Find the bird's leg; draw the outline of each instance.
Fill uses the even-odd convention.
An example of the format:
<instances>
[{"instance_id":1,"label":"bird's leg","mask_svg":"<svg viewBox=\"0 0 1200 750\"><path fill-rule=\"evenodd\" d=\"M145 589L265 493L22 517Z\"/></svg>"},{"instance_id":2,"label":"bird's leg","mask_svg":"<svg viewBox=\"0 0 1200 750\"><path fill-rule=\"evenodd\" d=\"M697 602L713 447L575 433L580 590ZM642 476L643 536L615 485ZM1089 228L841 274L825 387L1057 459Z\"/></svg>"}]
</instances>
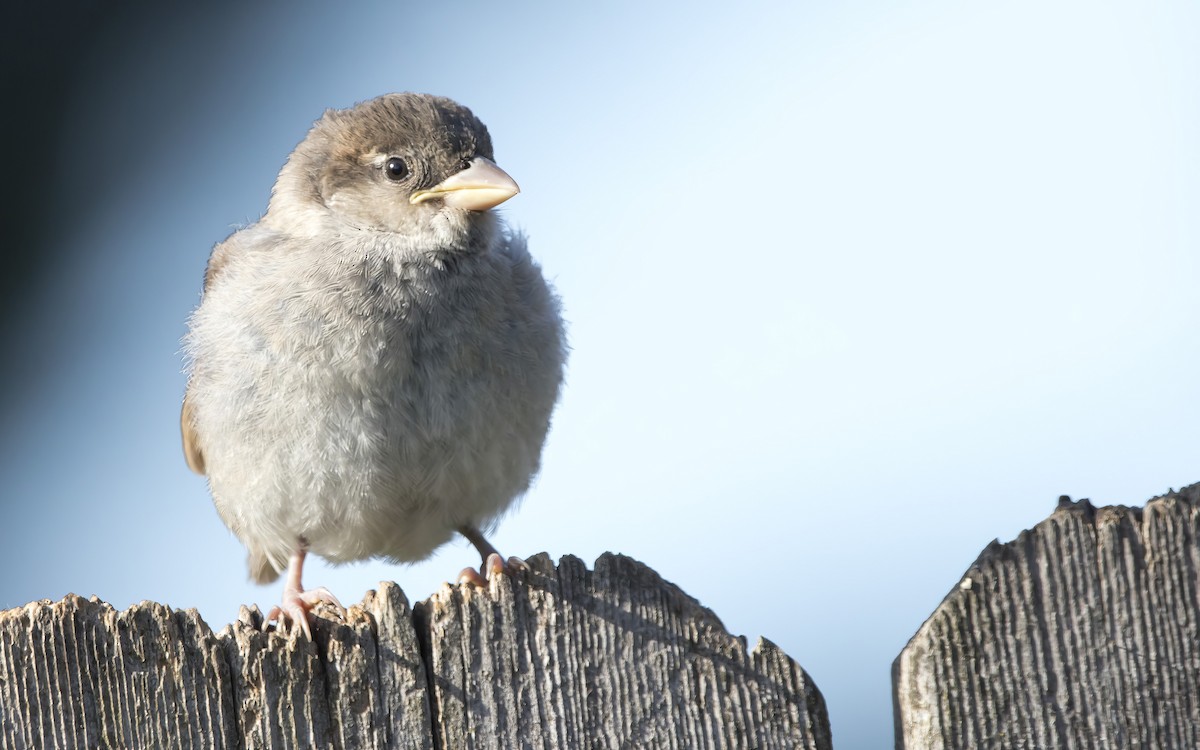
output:
<instances>
[{"instance_id":1,"label":"bird's leg","mask_svg":"<svg viewBox=\"0 0 1200 750\"><path fill-rule=\"evenodd\" d=\"M482 561L482 567L477 571L472 568L465 568L459 575L459 582L468 582L485 588L488 581L493 575L518 569L528 569L526 563L518 557L510 557L506 562L495 548L487 541L479 530L473 526L464 525L457 530L479 551Z\"/></svg>"},{"instance_id":2,"label":"bird's leg","mask_svg":"<svg viewBox=\"0 0 1200 750\"><path fill-rule=\"evenodd\" d=\"M332 604L341 614L345 614L344 608L335 596L324 587L306 591L301 583L302 567L307 551L307 543L302 538L289 559L284 589L281 603L271 609L263 623L264 629L272 621L277 620L281 624L288 620L298 623L307 637L311 640L311 632L308 620L308 614L320 601Z\"/></svg>"}]
</instances>

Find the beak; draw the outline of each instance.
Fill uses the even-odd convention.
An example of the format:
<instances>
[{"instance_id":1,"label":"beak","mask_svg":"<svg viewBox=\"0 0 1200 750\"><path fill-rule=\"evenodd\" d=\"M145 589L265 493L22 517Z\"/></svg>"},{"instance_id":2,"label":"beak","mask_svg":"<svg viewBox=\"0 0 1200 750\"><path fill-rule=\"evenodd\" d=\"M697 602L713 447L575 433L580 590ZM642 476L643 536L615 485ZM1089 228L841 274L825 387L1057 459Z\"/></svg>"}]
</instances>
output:
<instances>
[{"instance_id":1,"label":"beak","mask_svg":"<svg viewBox=\"0 0 1200 750\"><path fill-rule=\"evenodd\" d=\"M415 205L435 198L442 198L446 206L475 211L484 211L504 202L519 192L519 187L511 177L490 160L478 155L470 161L468 168L453 175L434 187L414 193L410 198L410 203Z\"/></svg>"}]
</instances>

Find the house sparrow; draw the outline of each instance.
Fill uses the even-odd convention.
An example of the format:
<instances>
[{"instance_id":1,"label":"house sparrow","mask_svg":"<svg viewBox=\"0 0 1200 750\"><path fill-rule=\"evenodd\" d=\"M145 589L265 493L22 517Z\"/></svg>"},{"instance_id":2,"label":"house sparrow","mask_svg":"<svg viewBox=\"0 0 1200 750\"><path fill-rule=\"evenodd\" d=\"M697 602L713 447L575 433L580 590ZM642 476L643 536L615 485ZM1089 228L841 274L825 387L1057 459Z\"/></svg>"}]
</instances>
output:
<instances>
[{"instance_id":1,"label":"house sparrow","mask_svg":"<svg viewBox=\"0 0 1200 750\"><path fill-rule=\"evenodd\" d=\"M526 249L525 237L508 229L491 209L519 192L517 184L495 164L488 130L468 109L446 98L408 93L385 95L345 110L327 110L297 146L278 175L265 216L215 246L206 269L202 300L191 317L185 347L190 373L181 418L185 457L191 469L206 475L219 516L247 547L250 577L263 584L288 571L282 601L266 619L293 620L308 634L308 613L320 600L341 606L324 588L304 590L301 567L309 550L337 563L379 557L395 561L420 561L459 531L481 552L484 577L506 568L482 532L527 489L535 472L561 383L567 347L557 298ZM461 577L481 584L482 576L468 568Z\"/></svg>"}]
</instances>

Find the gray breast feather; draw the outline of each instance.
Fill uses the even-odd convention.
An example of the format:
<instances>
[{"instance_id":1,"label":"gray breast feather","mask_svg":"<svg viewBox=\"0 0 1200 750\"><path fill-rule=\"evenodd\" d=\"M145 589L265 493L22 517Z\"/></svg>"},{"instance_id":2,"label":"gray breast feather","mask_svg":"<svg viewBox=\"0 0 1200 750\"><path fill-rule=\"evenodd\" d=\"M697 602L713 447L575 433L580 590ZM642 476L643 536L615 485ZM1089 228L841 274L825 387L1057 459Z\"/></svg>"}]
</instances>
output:
<instances>
[{"instance_id":1,"label":"gray breast feather","mask_svg":"<svg viewBox=\"0 0 1200 750\"><path fill-rule=\"evenodd\" d=\"M488 525L525 491L535 473L562 377L566 348L558 301L519 236L501 235L483 252L440 256L397 249L382 236L345 240L336 248L251 227L228 240L243 245L236 253L228 253L192 319L187 348L192 366L187 411L196 435L221 437L198 441L219 513L267 572L282 570L297 538L306 539L312 550L334 561L380 556L406 561L424 558L461 524Z\"/></svg>"}]
</instances>

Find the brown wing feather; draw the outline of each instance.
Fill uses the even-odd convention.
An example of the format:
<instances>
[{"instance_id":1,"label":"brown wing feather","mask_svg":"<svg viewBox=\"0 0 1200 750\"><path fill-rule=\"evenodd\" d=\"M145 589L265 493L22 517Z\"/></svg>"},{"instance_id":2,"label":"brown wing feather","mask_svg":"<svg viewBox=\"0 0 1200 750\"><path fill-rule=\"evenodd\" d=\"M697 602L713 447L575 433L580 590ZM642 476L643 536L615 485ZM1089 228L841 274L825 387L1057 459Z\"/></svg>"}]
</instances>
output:
<instances>
[{"instance_id":1,"label":"brown wing feather","mask_svg":"<svg viewBox=\"0 0 1200 750\"><path fill-rule=\"evenodd\" d=\"M233 251L233 235L231 237L216 245L211 252L206 268L204 278L203 291L207 292L228 261Z\"/></svg>"},{"instance_id":2,"label":"brown wing feather","mask_svg":"<svg viewBox=\"0 0 1200 750\"><path fill-rule=\"evenodd\" d=\"M187 392L185 392L180 418L183 449L187 465L195 472L202 475L206 473L205 459L199 444ZM204 277L203 292L207 293L229 258L232 243L227 240L215 246L209 258Z\"/></svg>"},{"instance_id":3,"label":"brown wing feather","mask_svg":"<svg viewBox=\"0 0 1200 750\"><path fill-rule=\"evenodd\" d=\"M186 461L190 469L203 476L206 469L204 456L200 448L192 417L190 403L185 392L181 413L181 428L183 448Z\"/></svg>"}]
</instances>

